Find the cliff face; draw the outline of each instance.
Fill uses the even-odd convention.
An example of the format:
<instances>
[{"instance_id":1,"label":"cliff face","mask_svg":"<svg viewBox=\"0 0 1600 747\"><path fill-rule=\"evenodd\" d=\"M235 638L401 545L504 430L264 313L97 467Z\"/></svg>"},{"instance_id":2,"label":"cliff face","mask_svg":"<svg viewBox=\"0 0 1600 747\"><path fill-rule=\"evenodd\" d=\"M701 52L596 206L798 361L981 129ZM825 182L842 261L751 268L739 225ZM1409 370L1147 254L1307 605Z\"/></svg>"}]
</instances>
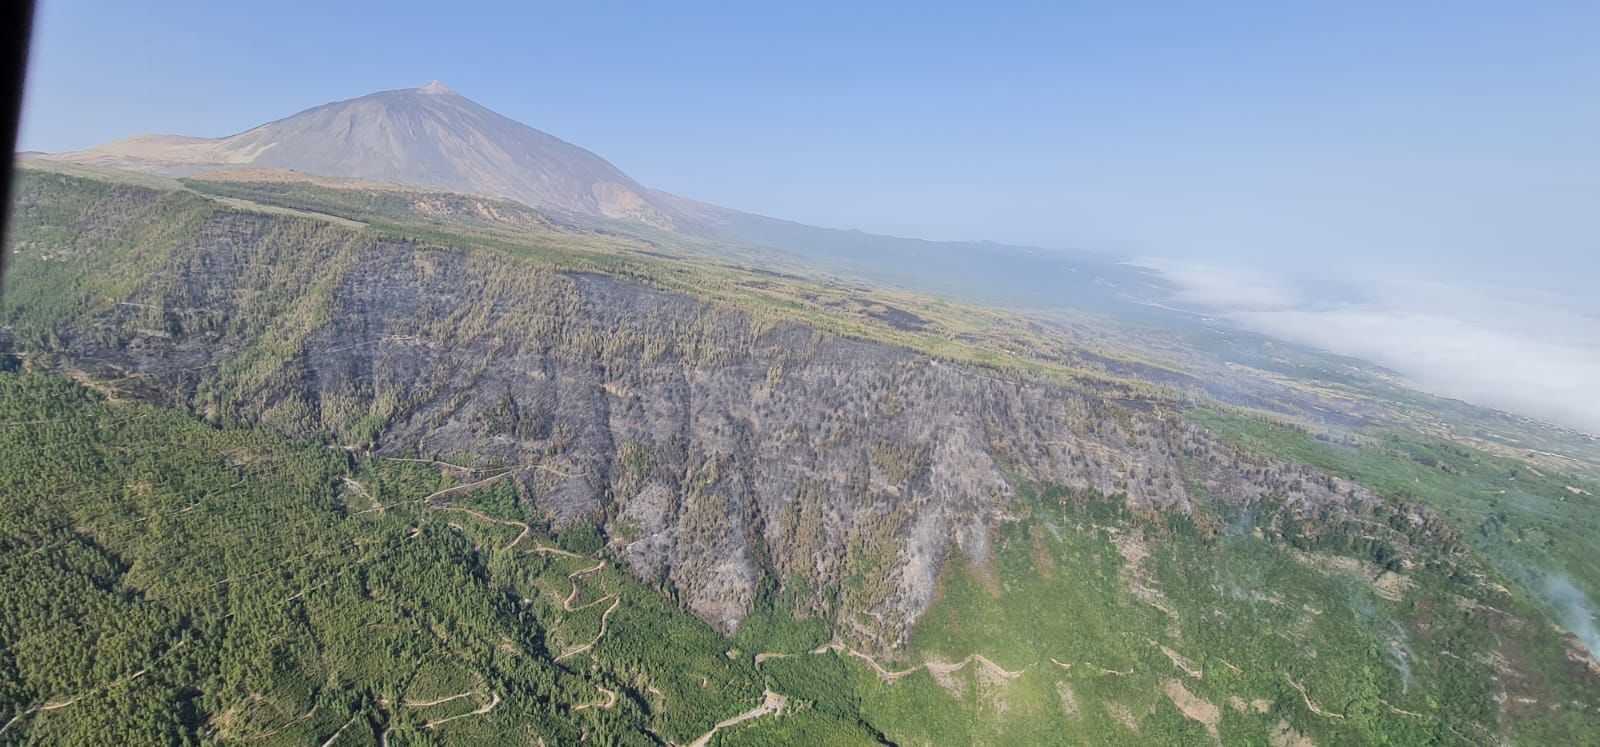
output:
<instances>
[{"instance_id":1,"label":"cliff face","mask_svg":"<svg viewBox=\"0 0 1600 747\"><path fill-rule=\"evenodd\" d=\"M291 217L238 211L188 195L120 187L66 201L54 182L39 181L22 189L12 286L61 287L74 305L56 308L26 292L7 301L19 351L35 365L80 371L126 395L165 400L213 418L233 417L388 455L446 455L517 466L522 495L560 527L594 520L636 575L670 589L698 616L731 631L750 609L763 575L804 591L803 604L871 643L896 647L932 600L941 567L957 551L983 564L990 556L989 530L1013 511L1013 477L1126 497L1131 506L1187 512L1192 484L1224 502L1282 501L1295 511L1339 512L1370 494L1305 468L1233 452L1178 416L1146 402L1111 402L1081 389L1013 378L876 343L837 337L795 322L646 287L619 277L567 272L492 252L452 250ZM53 318L48 335L29 320Z\"/></svg>"}]
</instances>

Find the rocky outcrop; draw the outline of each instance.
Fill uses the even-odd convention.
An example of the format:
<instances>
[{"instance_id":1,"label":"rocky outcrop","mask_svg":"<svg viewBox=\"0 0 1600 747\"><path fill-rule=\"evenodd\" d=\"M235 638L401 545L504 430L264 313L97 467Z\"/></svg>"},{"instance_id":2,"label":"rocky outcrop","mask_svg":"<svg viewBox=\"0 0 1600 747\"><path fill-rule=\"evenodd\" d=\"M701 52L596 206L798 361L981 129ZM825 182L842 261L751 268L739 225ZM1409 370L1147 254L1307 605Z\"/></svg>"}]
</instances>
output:
<instances>
[{"instance_id":1,"label":"rocky outcrop","mask_svg":"<svg viewBox=\"0 0 1600 747\"><path fill-rule=\"evenodd\" d=\"M172 402L221 421L225 415L388 455L462 455L499 464L541 465L520 473L522 494L559 528L590 520L602 525L615 553L640 577L660 585L703 619L731 631L749 610L763 575L805 583L805 604L875 645L897 646L932 599L940 570L953 551L986 562L991 528L1011 515L1015 476L1104 495L1123 495L1136 508L1190 511L1184 464L1211 498L1246 503L1279 495L1290 505L1327 511L1368 497L1363 490L1299 467L1232 452L1175 414L1142 401L1110 401L1083 389L1016 378L869 341L842 338L766 313L715 304L612 276L564 272L501 254L445 249L290 217L236 211L209 204L193 213L191 231L137 257L137 278L113 302L89 305L53 338L22 341L34 364L82 370L129 393ZM99 267L116 242L68 251L52 247L40 221L60 221L60 213L23 211L20 247L50 258L22 258L15 283L42 282L55 267Z\"/></svg>"}]
</instances>

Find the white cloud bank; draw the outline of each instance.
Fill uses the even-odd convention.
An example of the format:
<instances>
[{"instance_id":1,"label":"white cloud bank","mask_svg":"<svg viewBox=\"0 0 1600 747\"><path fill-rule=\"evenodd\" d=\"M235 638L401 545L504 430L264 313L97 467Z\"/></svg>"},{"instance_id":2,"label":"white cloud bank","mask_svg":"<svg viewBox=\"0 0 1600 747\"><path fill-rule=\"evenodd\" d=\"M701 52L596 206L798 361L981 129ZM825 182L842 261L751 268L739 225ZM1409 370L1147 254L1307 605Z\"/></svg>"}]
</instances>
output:
<instances>
[{"instance_id":1,"label":"white cloud bank","mask_svg":"<svg viewBox=\"0 0 1600 747\"><path fill-rule=\"evenodd\" d=\"M1359 287L1349 281L1331 284L1326 276L1302 281L1263 271L1160 260L1140 260L1140 264L1160 270L1182 287L1178 299L1202 306L1249 329L1286 340L1370 361L1397 371L1421 390L1600 433L1600 317L1580 310L1572 299L1516 288L1494 288L1408 280L1388 275ZM1356 294L1327 290L1358 287Z\"/></svg>"}]
</instances>

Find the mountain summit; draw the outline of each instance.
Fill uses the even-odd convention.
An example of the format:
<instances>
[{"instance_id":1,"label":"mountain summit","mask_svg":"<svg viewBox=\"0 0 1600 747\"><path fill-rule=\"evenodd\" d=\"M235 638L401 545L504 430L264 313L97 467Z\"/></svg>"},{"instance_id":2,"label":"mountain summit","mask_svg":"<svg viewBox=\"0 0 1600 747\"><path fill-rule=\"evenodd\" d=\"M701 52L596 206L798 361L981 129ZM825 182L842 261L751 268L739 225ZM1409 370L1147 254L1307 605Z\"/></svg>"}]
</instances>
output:
<instances>
[{"instance_id":1,"label":"mountain summit","mask_svg":"<svg viewBox=\"0 0 1600 747\"><path fill-rule=\"evenodd\" d=\"M294 170L319 175L388 181L505 197L551 211L637 222L661 228L673 228L682 220L668 204L596 154L501 115L458 94L437 80L418 88L387 91L315 107L235 135L216 139L142 134L87 150L51 156L55 159L177 176L190 175L214 168L243 166Z\"/></svg>"},{"instance_id":2,"label":"mountain summit","mask_svg":"<svg viewBox=\"0 0 1600 747\"><path fill-rule=\"evenodd\" d=\"M179 177L220 169L267 169L395 183L513 199L547 213L569 216L576 223L615 222L618 230L643 227L778 251L831 270L844 270L873 281L1013 306L1149 313L1145 299L1168 293L1166 282L1150 271L1121 264L1117 258L1086 251L1058 251L980 242L925 241L809 226L703 203L644 187L594 153L506 117L468 99L436 80L419 88L385 91L319 106L223 139L143 134L88 150L41 157Z\"/></svg>"}]
</instances>

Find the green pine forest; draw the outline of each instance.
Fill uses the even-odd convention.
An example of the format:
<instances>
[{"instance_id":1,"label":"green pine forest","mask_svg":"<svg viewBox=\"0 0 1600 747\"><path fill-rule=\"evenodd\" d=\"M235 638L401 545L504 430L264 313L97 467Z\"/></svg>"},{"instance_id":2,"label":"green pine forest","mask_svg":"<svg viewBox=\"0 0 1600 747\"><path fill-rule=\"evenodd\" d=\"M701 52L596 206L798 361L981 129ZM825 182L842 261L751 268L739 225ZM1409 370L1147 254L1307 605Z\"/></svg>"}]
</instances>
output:
<instances>
[{"instance_id":1,"label":"green pine forest","mask_svg":"<svg viewBox=\"0 0 1600 747\"><path fill-rule=\"evenodd\" d=\"M1398 583L1375 583L1376 559L1355 559L1335 539L1293 535L1273 515L1136 516L1121 501L1023 484L1017 519L1002 531L991 567L954 563L907 653L881 662L834 642L827 621L796 619L774 583L736 636L727 639L670 604L670 589L647 588L616 568L593 526L555 536L520 509L511 483L490 480L497 472L367 456L253 429L217 428L171 410L108 398L61 376L0 373L0 567L6 592L0 605L0 696L7 743L68 744L685 744L778 695L783 706L712 733L713 744L1060 743L1185 744L1214 740L1263 744L1473 744L1494 742L1500 710L1526 701L1600 703L1593 681L1568 676L1575 664L1533 603L1488 583L1462 586L1455 563L1419 564ZM1582 744L1596 735L1594 706L1552 712L1525 703L1512 723L1520 744ZM1515 679L1516 703L1499 703L1490 684L1499 669Z\"/></svg>"},{"instance_id":2,"label":"green pine forest","mask_svg":"<svg viewBox=\"0 0 1600 747\"><path fill-rule=\"evenodd\" d=\"M295 186L264 196L260 186L114 183L95 178L27 171L3 307L0 371L0 744L74 745L899 744L1600 745L1600 666L1570 631L1593 630L1594 611L1576 600L1600 598L1600 487L1591 468L1509 457L1504 443L1425 436L1406 421L1332 434L1113 373L1141 362L1060 351L1016 317L907 293L884 292L858 304L856 286L770 278L706 253L660 259L610 235L559 233L532 213L507 224L425 226L403 219L410 198ZM900 650L873 650L852 632L871 622L808 613L804 578L780 578L767 548L755 548L764 576L749 616L728 636L687 613L673 587L639 582L610 551L615 538L593 524L552 529L501 466L462 455L394 459L370 453L384 413L342 412L320 431L307 411L230 417L287 368L334 292L316 273L389 236L509 262L494 282L538 283L558 272L597 272L716 300L765 323L784 318L1013 375L1048 377L1105 398L1141 397L1224 439L1231 449L1312 466L1373 489L1379 499L1346 513L1303 516L1274 496L1241 507L1199 491L1193 513L1131 510L1127 499L1009 477L1015 490L986 562L971 563L951 544L933 602ZM154 307L127 317L140 336L175 326L248 340L187 410L170 393L109 385L60 362L64 328L126 344L132 332L87 322L149 283L165 298L161 268L205 221L236 211L276 211L272 237L237 253L251 271L236 329L218 330L204 313ZM885 298L928 324L912 330L883 323ZM850 565L872 570L886 550L862 540ZM1325 379L1317 383L1372 402L1388 395ZM901 456L887 446L869 457L891 467ZM880 581L865 571L845 585Z\"/></svg>"}]
</instances>

